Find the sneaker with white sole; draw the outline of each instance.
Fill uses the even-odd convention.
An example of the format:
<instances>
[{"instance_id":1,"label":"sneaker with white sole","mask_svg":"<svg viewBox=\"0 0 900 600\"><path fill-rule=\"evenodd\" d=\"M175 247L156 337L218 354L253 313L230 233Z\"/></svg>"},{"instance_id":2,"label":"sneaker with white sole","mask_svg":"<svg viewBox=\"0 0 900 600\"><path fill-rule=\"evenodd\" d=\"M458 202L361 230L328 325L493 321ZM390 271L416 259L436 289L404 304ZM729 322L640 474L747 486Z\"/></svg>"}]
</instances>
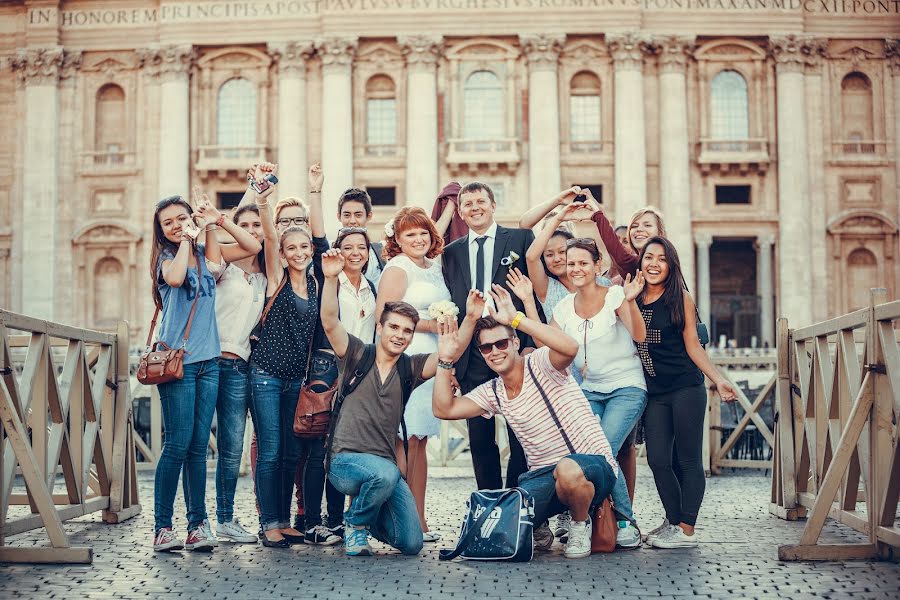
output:
<instances>
[{"instance_id":1,"label":"sneaker with white sole","mask_svg":"<svg viewBox=\"0 0 900 600\"><path fill-rule=\"evenodd\" d=\"M217 539L222 541L238 543L256 543L258 539L257 535L252 534L242 527L237 518L235 518L230 521L223 523L217 523L216 534Z\"/></svg>"},{"instance_id":2,"label":"sneaker with white sole","mask_svg":"<svg viewBox=\"0 0 900 600\"><path fill-rule=\"evenodd\" d=\"M174 531L170 526L159 530L154 537L153 547L154 551L161 552L180 550L184 548L182 543Z\"/></svg>"},{"instance_id":3,"label":"sneaker with white sole","mask_svg":"<svg viewBox=\"0 0 900 600\"><path fill-rule=\"evenodd\" d=\"M328 546L336 544L340 542L341 538L324 525L320 524L309 528L305 533L305 542L316 545L323 545Z\"/></svg>"},{"instance_id":4,"label":"sneaker with white sole","mask_svg":"<svg viewBox=\"0 0 900 600\"><path fill-rule=\"evenodd\" d=\"M423 532L423 543L433 543L441 540L442 536L438 533L433 531L429 531L427 532Z\"/></svg>"},{"instance_id":5,"label":"sneaker with white sole","mask_svg":"<svg viewBox=\"0 0 900 600\"><path fill-rule=\"evenodd\" d=\"M624 527L621 523L617 532L616 546L625 549L631 549L638 548L642 545L640 530L630 522L624 522Z\"/></svg>"},{"instance_id":6,"label":"sneaker with white sole","mask_svg":"<svg viewBox=\"0 0 900 600\"><path fill-rule=\"evenodd\" d=\"M590 517L585 521L578 521L572 520L570 523L568 539L565 549L564 554L566 558L584 558L590 556L591 552L591 545L592 523Z\"/></svg>"},{"instance_id":7,"label":"sneaker with white sole","mask_svg":"<svg viewBox=\"0 0 900 600\"><path fill-rule=\"evenodd\" d=\"M687 548L697 547L698 543L695 535L689 536L685 534L681 527L670 525L668 529L650 541L652 547L664 549Z\"/></svg>"},{"instance_id":8,"label":"sneaker with white sole","mask_svg":"<svg viewBox=\"0 0 900 600\"><path fill-rule=\"evenodd\" d=\"M554 533L555 537L559 539L564 544L567 540L569 527L571 520L570 513L567 511L557 516L556 527Z\"/></svg>"},{"instance_id":9,"label":"sneaker with white sole","mask_svg":"<svg viewBox=\"0 0 900 600\"><path fill-rule=\"evenodd\" d=\"M373 551L368 541L369 533L368 529L362 528L358 528L351 526L346 526L344 539L345 551L348 556L369 556L373 555Z\"/></svg>"},{"instance_id":10,"label":"sneaker with white sole","mask_svg":"<svg viewBox=\"0 0 900 600\"><path fill-rule=\"evenodd\" d=\"M659 526L652 530L642 535L643 540L649 543L652 539L656 537L661 533L669 528L670 524L667 518L664 518L663 522Z\"/></svg>"},{"instance_id":11,"label":"sneaker with white sole","mask_svg":"<svg viewBox=\"0 0 900 600\"><path fill-rule=\"evenodd\" d=\"M197 551L210 551L218 545L216 538L213 534L208 520L205 519L199 526L190 531L183 548L188 550Z\"/></svg>"},{"instance_id":12,"label":"sneaker with white sole","mask_svg":"<svg viewBox=\"0 0 900 600\"><path fill-rule=\"evenodd\" d=\"M548 523L545 522L539 526L534 528L533 535L535 551L536 550L546 551L551 549L555 539L553 533L550 529Z\"/></svg>"}]
</instances>

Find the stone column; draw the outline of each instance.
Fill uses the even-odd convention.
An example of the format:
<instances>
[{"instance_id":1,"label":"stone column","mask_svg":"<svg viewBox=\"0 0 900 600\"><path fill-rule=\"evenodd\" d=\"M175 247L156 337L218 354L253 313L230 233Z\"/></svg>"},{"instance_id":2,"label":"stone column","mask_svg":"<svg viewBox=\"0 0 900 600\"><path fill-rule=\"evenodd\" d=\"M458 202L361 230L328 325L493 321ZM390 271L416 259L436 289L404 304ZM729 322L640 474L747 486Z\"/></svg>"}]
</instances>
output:
<instances>
[{"instance_id":1,"label":"stone column","mask_svg":"<svg viewBox=\"0 0 900 600\"><path fill-rule=\"evenodd\" d=\"M309 165L307 155L307 119L306 64L314 51L312 41L269 44L268 51L278 66L278 154L279 197L297 196L303 198L307 196L307 173Z\"/></svg>"},{"instance_id":2,"label":"stone column","mask_svg":"<svg viewBox=\"0 0 900 600\"><path fill-rule=\"evenodd\" d=\"M897 209L896 215L900 216L900 39L890 39L886 41L886 53L890 61L890 69L892 74L893 86L893 107L894 139L895 147L894 151L895 165L895 202Z\"/></svg>"},{"instance_id":3,"label":"stone column","mask_svg":"<svg viewBox=\"0 0 900 600\"><path fill-rule=\"evenodd\" d=\"M697 278L697 289L695 301L698 307L701 319L707 326L711 337L712 335L712 326L710 322L711 297L710 272L710 264L709 253L712 242L712 235L704 233L698 233L694 235L694 241L696 245L697 261L696 260ZM716 344L717 340L711 339L712 346Z\"/></svg>"},{"instance_id":4,"label":"stone column","mask_svg":"<svg viewBox=\"0 0 900 600\"><path fill-rule=\"evenodd\" d=\"M322 166L325 178L322 196L326 227L329 232L336 231L337 200L342 192L353 185L353 123L352 100L352 65L358 41L356 37L329 37L316 40L315 46L323 64L322 133Z\"/></svg>"},{"instance_id":5,"label":"stone column","mask_svg":"<svg viewBox=\"0 0 900 600\"><path fill-rule=\"evenodd\" d=\"M770 46L776 68L776 104L779 214L779 231L780 315L788 318L791 327L800 327L811 323L811 293L812 279L808 261L803 259L810 251L809 194L806 111L804 82L805 56L808 40L798 36L791 35L770 39Z\"/></svg>"},{"instance_id":6,"label":"stone column","mask_svg":"<svg viewBox=\"0 0 900 600\"><path fill-rule=\"evenodd\" d=\"M559 55L566 39L564 34L529 34L520 36L520 43L527 59L529 75L528 95L529 194L531 207L555 196L561 190L560 159L560 130L558 80Z\"/></svg>"},{"instance_id":7,"label":"stone column","mask_svg":"<svg viewBox=\"0 0 900 600\"><path fill-rule=\"evenodd\" d=\"M435 35L400 37L398 41L406 58L407 72L406 141L406 175L405 204L420 206L430 213L431 206L440 189L438 142L437 66L443 47L443 37Z\"/></svg>"},{"instance_id":8,"label":"stone column","mask_svg":"<svg viewBox=\"0 0 900 600\"><path fill-rule=\"evenodd\" d=\"M189 78L195 55L193 47L189 45L159 47L154 57L158 70L160 101L158 184L159 199L171 195L180 195L189 199L190 187L190 137Z\"/></svg>"},{"instance_id":9,"label":"stone column","mask_svg":"<svg viewBox=\"0 0 900 600\"><path fill-rule=\"evenodd\" d=\"M607 44L614 63L615 197L615 225L626 224L636 210L647 204L647 186L643 74L642 69L644 52L648 47L646 41L635 33L607 35Z\"/></svg>"},{"instance_id":10,"label":"stone column","mask_svg":"<svg viewBox=\"0 0 900 600\"><path fill-rule=\"evenodd\" d=\"M774 283L772 265L772 248L775 242L775 236L770 233L757 237L757 267L759 287L761 321L760 326L761 331L760 346L764 346L767 342L770 348L775 346L774 331Z\"/></svg>"},{"instance_id":11,"label":"stone column","mask_svg":"<svg viewBox=\"0 0 900 600\"><path fill-rule=\"evenodd\" d=\"M59 196L59 81L65 53L61 47L19 49L12 61L12 68L17 72L19 85L24 87L25 124L24 129L22 187L24 195L22 206L22 265L21 306L23 312L31 316L50 320L54 318L54 300L58 275L56 271L57 235L57 212ZM40 284L27 284L38 280Z\"/></svg>"},{"instance_id":12,"label":"stone column","mask_svg":"<svg viewBox=\"0 0 900 600\"><path fill-rule=\"evenodd\" d=\"M677 36L665 36L654 40L654 44L660 48L660 125L659 136L660 150L661 208L665 214L667 235L680 252L681 265L685 280L694 289L698 289L694 281L694 256L690 250L692 242L692 232L688 125L687 112L686 65L694 45L693 38Z\"/></svg>"},{"instance_id":13,"label":"stone column","mask_svg":"<svg viewBox=\"0 0 900 600\"><path fill-rule=\"evenodd\" d=\"M825 138L823 124L826 120L822 104L823 94L822 66L827 48L827 39L818 39L809 41L803 52L806 60L804 82L806 98L808 179L809 183L808 196L808 215L810 231L809 266L811 273L811 287L809 292L812 299L827 298L832 290L828 285L828 263L831 259L827 250L827 211L822 209L827 205L825 182L825 147L828 142ZM810 305L810 318L816 321L824 320L830 316L828 312L828 302L812 301Z\"/></svg>"}]
</instances>

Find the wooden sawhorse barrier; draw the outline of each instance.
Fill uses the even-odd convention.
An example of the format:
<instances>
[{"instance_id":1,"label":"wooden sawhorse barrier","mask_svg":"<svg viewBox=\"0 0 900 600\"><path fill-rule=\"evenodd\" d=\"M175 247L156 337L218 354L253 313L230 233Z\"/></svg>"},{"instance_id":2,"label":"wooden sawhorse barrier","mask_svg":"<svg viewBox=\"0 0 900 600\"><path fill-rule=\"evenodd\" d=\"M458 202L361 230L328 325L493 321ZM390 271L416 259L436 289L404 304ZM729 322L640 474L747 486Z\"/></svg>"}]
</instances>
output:
<instances>
[{"instance_id":1,"label":"wooden sawhorse barrier","mask_svg":"<svg viewBox=\"0 0 900 600\"><path fill-rule=\"evenodd\" d=\"M840 560L862 558L895 558L900 550L900 528L896 519L900 487L900 356L895 325L900 319L900 301L887 302L885 289L872 289L869 307L808 327L790 330L785 319L778 320L778 350L777 413L771 513L790 521L809 514L799 544L778 547L779 560ZM862 543L818 544L827 517L861 532L868 539Z\"/></svg>"},{"instance_id":2,"label":"wooden sawhorse barrier","mask_svg":"<svg viewBox=\"0 0 900 600\"><path fill-rule=\"evenodd\" d=\"M105 523L119 523L140 513L135 466L135 452L128 364L129 337L127 324L121 321L115 334L75 328L0 310L0 562L53 563L92 563L92 550L88 547L72 547L62 522L101 510ZM6 544L8 537L43 527L51 544L41 547L14 547ZM17 377L10 349L11 330L31 337L21 375ZM61 339L68 346L60 376L52 359L51 346ZM18 467L25 482L24 493L13 493ZM66 490L54 494L60 470ZM31 509L10 514L10 506L27 505Z\"/></svg>"}]
</instances>

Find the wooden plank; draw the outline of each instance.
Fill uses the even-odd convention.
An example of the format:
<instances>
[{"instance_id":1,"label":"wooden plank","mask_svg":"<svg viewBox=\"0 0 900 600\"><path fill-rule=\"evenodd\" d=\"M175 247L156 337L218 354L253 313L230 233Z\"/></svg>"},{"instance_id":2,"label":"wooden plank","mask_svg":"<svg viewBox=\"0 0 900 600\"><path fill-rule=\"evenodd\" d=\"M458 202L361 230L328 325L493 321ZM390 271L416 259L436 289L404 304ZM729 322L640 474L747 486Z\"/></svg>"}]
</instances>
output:
<instances>
[{"instance_id":1,"label":"wooden plank","mask_svg":"<svg viewBox=\"0 0 900 600\"><path fill-rule=\"evenodd\" d=\"M109 503L109 497L97 497L86 501L84 504L66 505L61 506L56 509L55 513L61 522L66 521L86 515L106 508ZM5 527L5 535L10 536L15 535L43 527L44 527L44 522L40 514L8 521Z\"/></svg>"},{"instance_id":2,"label":"wooden plank","mask_svg":"<svg viewBox=\"0 0 900 600\"><path fill-rule=\"evenodd\" d=\"M876 548L874 544L821 544L815 545L800 544L796 545L783 545L778 547L778 558L782 561L834 561L875 558L876 554Z\"/></svg>"},{"instance_id":3,"label":"wooden plank","mask_svg":"<svg viewBox=\"0 0 900 600\"><path fill-rule=\"evenodd\" d=\"M140 514L142 510L142 506L139 504L134 504L131 506L118 512L103 511L103 521L109 524L114 524L121 523L134 517Z\"/></svg>"},{"instance_id":4,"label":"wooden plank","mask_svg":"<svg viewBox=\"0 0 900 600\"><path fill-rule=\"evenodd\" d=\"M893 300L895 301L878 303L874 308L874 318L878 321L887 321L900 319L900 300Z\"/></svg>"},{"instance_id":5,"label":"wooden plank","mask_svg":"<svg viewBox=\"0 0 900 600\"><path fill-rule=\"evenodd\" d=\"M751 407L750 411L745 411L745 413L729 437L717 452L717 459L724 456L731 450L738 440L740 435L744 433L751 419L753 414L758 414L759 409L765 401L774 384L773 378L759 394ZM772 439L770 445L774 446L774 436L772 433ZM739 387L734 385L736 391Z\"/></svg>"},{"instance_id":6,"label":"wooden plank","mask_svg":"<svg viewBox=\"0 0 900 600\"><path fill-rule=\"evenodd\" d=\"M749 460L727 459L718 459L717 464L722 468L760 469L767 470L773 467L772 461L768 460Z\"/></svg>"},{"instance_id":7,"label":"wooden plank","mask_svg":"<svg viewBox=\"0 0 900 600\"><path fill-rule=\"evenodd\" d=\"M801 341L821 336L826 336L834 334L842 330L854 329L865 326L868 313L868 309L859 309L859 310L815 324L805 327L793 330L793 336L795 340Z\"/></svg>"},{"instance_id":8,"label":"wooden plank","mask_svg":"<svg viewBox=\"0 0 900 600\"><path fill-rule=\"evenodd\" d=\"M780 496L783 500L785 508L793 508L796 504L796 495L797 491L796 482L796 462L794 436L794 416L790 368L792 363L790 351L794 348L791 339L787 319L778 319L777 334L778 366L776 386L776 408L778 412L778 420L776 428L777 441L780 445L780 457L778 466L781 491Z\"/></svg>"},{"instance_id":9,"label":"wooden plank","mask_svg":"<svg viewBox=\"0 0 900 600\"><path fill-rule=\"evenodd\" d=\"M22 331L47 334L53 337L73 339L96 343L105 343L110 344L115 341L115 335L94 330L78 328L66 325L55 323L0 309L0 322L10 328Z\"/></svg>"},{"instance_id":10,"label":"wooden plank","mask_svg":"<svg viewBox=\"0 0 900 600\"><path fill-rule=\"evenodd\" d=\"M769 509L770 513L784 520L793 521L805 518L806 510L804 507L799 507L787 508L771 502Z\"/></svg>"},{"instance_id":11,"label":"wooden plank","mask_svg":"<svg viewBox=\"0 0 900 600\"><path fill-rule=\"evenodd\" d=\"M900 528L895 527L877 526L876 535L878 540L891 546L896 549L900 550Z\"/></svg>"},{"instance_id":12,"label":"wooden plank","mask_svg":"<svg viewBox=\"0 0 900 600\"><path fill-rule=\"evenodd\" d=\"M5 546L0 548L0 563L60 564L92 564L92 548L84 547L54 548L45 547L41 548L36 547L22 548Z\"/></svg>"},{"instance_id":13,"label":"wooden plank","mask_svg":"<svg viewBox=\"0 0 900 600\"><path fill-rule=\"evenodd\" d=\"M762 356L727 356L729 357L719 356L710 358L711 362L718 367L748 366L765 365L769 365L774 369L777 365L777 358L776 353Z\"/></svg>"}]
</instances>

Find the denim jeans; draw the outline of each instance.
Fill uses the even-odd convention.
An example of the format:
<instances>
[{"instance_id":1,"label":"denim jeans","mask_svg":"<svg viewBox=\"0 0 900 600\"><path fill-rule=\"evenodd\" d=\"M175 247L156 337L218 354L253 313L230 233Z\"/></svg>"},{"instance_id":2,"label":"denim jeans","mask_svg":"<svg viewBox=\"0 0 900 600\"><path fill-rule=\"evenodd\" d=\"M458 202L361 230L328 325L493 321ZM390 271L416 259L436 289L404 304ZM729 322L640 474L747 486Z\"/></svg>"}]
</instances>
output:
<instances>
[{"instance_id":1,"label":"denim jeans","mask_svg":"<svg viewBox=\"0 0 900 600\"><path fill-rule=\"evenodd\" d=\"M216 471L216 514L218 523L230 522L234 515L234 499L243 448L243 441L250 397L249 386L249 367L247 362L239 358L220 358L215 359L219 366L219 387L216 408L218 457Z\"/></svg>"},{"instance_id":2,"label":"denim jeans","mask_svg":"<svg viewBox=\"0 0 900 600\"><path fill-rule=\"evenodd\" d=\"M647 403L647 391L637 387L625 387L606 393L583 390L590 404L592 411L600 418L601 426L611 447L613 455L617 454L640 418ZM628 493L625 478L620 473L612 492L612 499L617 511L630 520L634 520L632 504Z\"/></svg>"},{"instance_id":3,"label":"denim jeans","mask_svg":"<svg viewBox=\"0 0 900 600\"><path fill-rule=\"evenodd\" d=\"M174 503L180 472L184 469L183 487L187 512L188 529L193 529L202 523L207 517L205 502L206 482L206 458L219 384L218 365L214 359L184 365L184 375L182 379L158 385L165 431L163 448L157 463L154 487L154 502L155 530L172 526Z\"/></svg>"},{"instance_id":4,"label":"denim jeans","mask_svg":"<svg viewBox=\"0 0 900 600\"><path fill-rule=\"evenodd\" d=\"M295 474L301 448L300 441L293 433L293 419L302 380L285 380L274 376L252 363L250 367L250 380L251 394L250 409L257 437L258 452L255 484L260 513L260 524L265 531L291 527L290 510Z\"/></svg>"},{"instance_id":5,"label":"denim jeans","mask_svg":"<svg viewBox=\"0 0 900 600\"><path fill-rule=\"evenodd\" d=\"M518 478L518 486L529 492L533 499L535 512L534 523L541 523L553 516L568 510L567 506L562 503L556 491L556 480L554 474L557 465L550 465L525 472ZM590 506L597 506L610 494L617 481L622 481L621 476L617 479L614 471L603 455L571 454L565 457L574 461L580 466L586 479L594 485L594 496Z\"/></svg>"},{"instance_id":6,"label":"denim jeans","mask_svg":"<svg viewBox=\"0 0 900 600\"><path fill-rule=\"evenodd\" d=\"M422 551L423 537L414 498L406 482L401 478L399 469L394 462L385 458L369 454L342 452L331 457L329 477L336 489L354 498L344 516L346 527L367 527L375 538L399 550L404 554L415 555Z\"/></svg>"}]
</instances>

